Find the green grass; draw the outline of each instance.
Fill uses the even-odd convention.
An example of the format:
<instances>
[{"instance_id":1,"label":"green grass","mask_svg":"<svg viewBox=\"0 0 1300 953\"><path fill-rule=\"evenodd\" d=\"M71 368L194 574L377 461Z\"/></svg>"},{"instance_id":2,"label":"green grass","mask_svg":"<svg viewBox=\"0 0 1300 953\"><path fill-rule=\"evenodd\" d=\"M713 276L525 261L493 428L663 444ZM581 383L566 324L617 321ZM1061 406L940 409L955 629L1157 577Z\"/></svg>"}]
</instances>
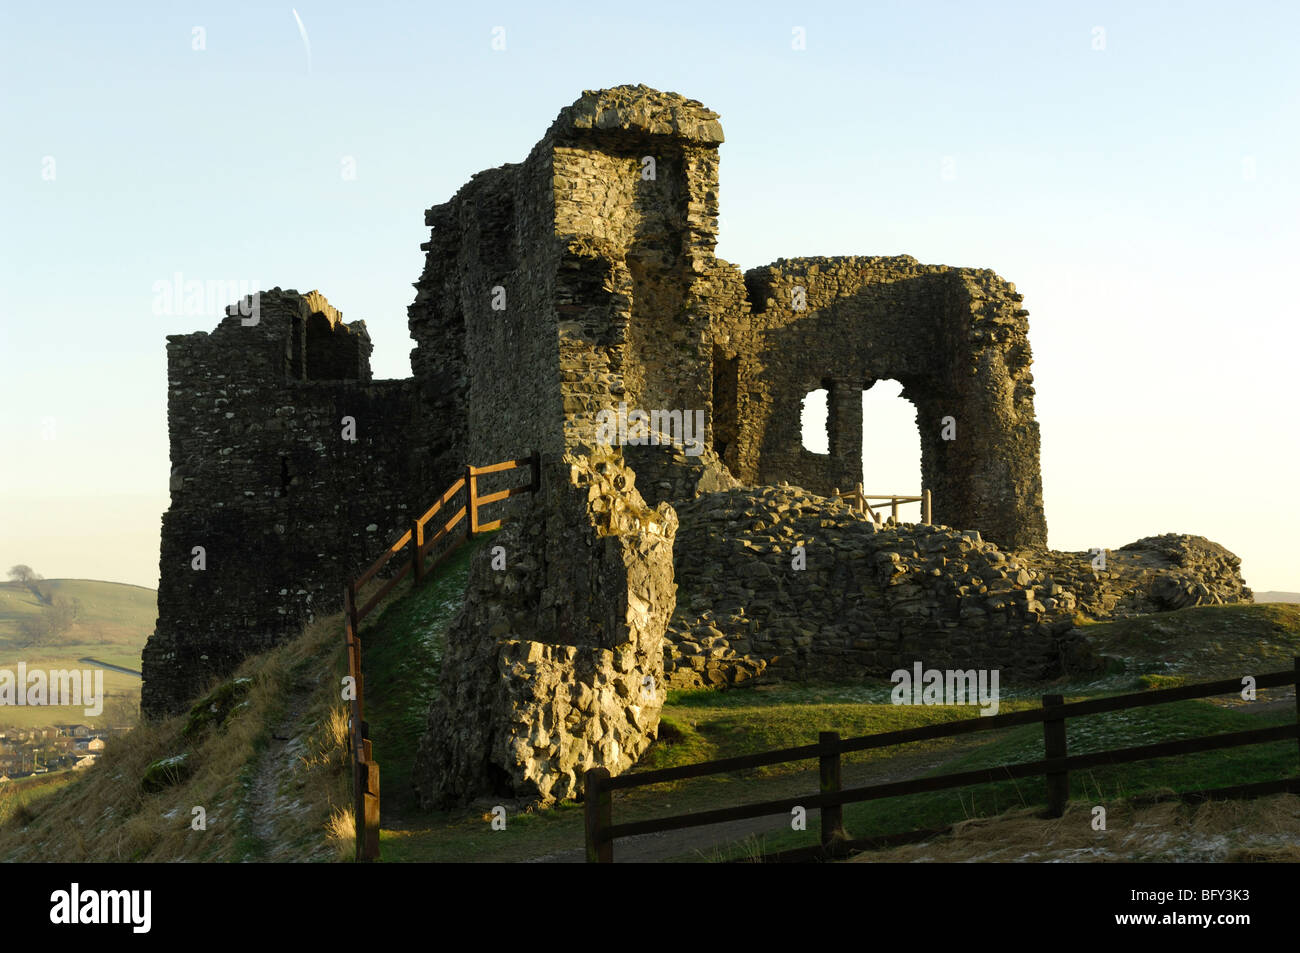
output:
<instances>
[{"instance_id":1,"label":"green grass","mask_svg":"<svg viewBox=\"0 0 1300 953\"><path fill-rule=\"evenodd\" d=\"M444 812L420 815L418 830L381 830L381 858L386 863L466 862L506 862L534 859L548 854L582 848L584 824L582 805L566 804L542 812L509 815L505 830L492 830L490 815L482 812Z\"/></svg>"},{"instance_id":2,"label":"green grass","mask_svg":"<svg viewBox=\"0 0 1300 953\"><path fill-rule=\"evenodd\" d=\"M449 558L424 585L385 605L373 623L363 622L362 631L366 718L370 725L373 754L381 766L382 806L385 813L405 814L417 807L411 783L411 772L418 743L426 727L428 708L436 696L446 630L462 605L470 561L488 541L492 533L477 536ZM403 592L407 591L405 584L398 584Z\"/></svg>"},{"instance_id":3,"label":"green grass","mask_svg":"<svg viewBox=\"0 0 1300 953\"><path fill-rule=\"evenodd\" d=\"M1070 774L1070 798L1097 804L1156 792L1193 790L1293 777L1297 775L1297 754L1294 740L1098 768ZM1225 708L1206 700L1192 700L1127 711L1098 714L1067 722L1067 751L1079 754L1295 722L1295 709L1263 712ZM920 829L941 828L969 818L993 816L1008 810L1046 805L1044 778L1006 780L945 791L928 792L848 805L844 809L844 825L852 837L869 837ZM1044 757L1042 726L1033 725L997 731L973 739L949 760L922 776L935 776L1038 760ZM774 851L816 844L818 836L815 811L810 811L807 832L784 831L765 837L765 850Z\"/></svg>"},{"instance_id":4,"label":"green grass","mask_svg":"<svg viewBox=\"0 0 1300 953\"><path fill-rule=\"evenodd\" d=\"M15 817L21 820L31 815L32 810L44 799L55 794L80 777L78 772L62 771L49 774L31 776L6 782L0 785L0 825L4 825Z\"/></svg>"},{"instance_id":5,"label":"green grass","mask_svg":"<svg viewBox=\"0 0 1300 953\"><path fill-rule=\"evenodd\" d=\"M712 694L718 703L710 706L696 691L685 697L670 694L661 721L667 728L636 770L650 770L816 743L821 731L837 731L843 739L981 716L975 706L956 707L805 701L809 694L821 690L833 695L837 686L794 686L775 690L736 689ZM894 749L875 749L846 755L846 764L878 762L898 753ZM756 769L755 776L774 776L802 770L806 763L774 765ZM954 744L951 738L909 744L908 753L941 750ZM1033 706L1027 700L1001 705L1003 713Z\"/></svg>"}]
</instances>

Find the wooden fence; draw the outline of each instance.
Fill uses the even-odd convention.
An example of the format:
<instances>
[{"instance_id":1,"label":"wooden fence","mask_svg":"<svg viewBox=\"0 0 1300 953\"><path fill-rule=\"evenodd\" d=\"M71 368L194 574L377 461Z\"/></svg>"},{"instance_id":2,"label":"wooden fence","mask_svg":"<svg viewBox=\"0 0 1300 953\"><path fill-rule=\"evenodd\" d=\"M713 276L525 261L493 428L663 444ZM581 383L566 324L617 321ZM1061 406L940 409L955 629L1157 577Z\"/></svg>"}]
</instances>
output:
<instances>
[{"instance_id":1,"label":"wooden fence","mask_svg":"<svg viewBox=\"0 0 1300 953\"><path fill-rule=\"evenodd\" d=\"M886 502L890 504L892 517L897 524L899 505L910 503L921 503L921 523L928 525L932 523L931 492L926 488L920 496L903 496L891 494L868 495L863 492L863 485L859 482L854 490L842 492L837 488L833 488L833 496L849 501L859 512L866 513L876 523L881 523L881 517L872 506L870 501L879 501L875 506L882 510Z\"/></svg>"},{"instance_id":2,"label":"wooden fence","mask_svg":"<svg viewBox=\"0 0 1300 953\"><path fill-rule=\"evenodd\" d=\"M379 765L374 761L364 710L364 680L359 625L404 578L411 575L413 587L428 579L431 573L477 533L493 531L501 526L501 519L481 523L478 509L523 493L535 493L540 485L540 458L536 452L528 457L480 467L466 465L464 472L423 515L413 520L410 528L395 539L367 569L347 584L344 594L344 612L348 670L354 690L350 708L349 735L353 764L353 794L357 860L371 861L379 858ZM478 478L528 466L531 471L531 483L479 496ZM377 577L393 557L409 547L409 554L399 570L387 580L362 604L362 588ZM458 494L463 494L465 502L450 516L443 510ZM430 524L441 513L435 533L427 533ZM426 560L441 544L441 549L431 563Z\"/></svg>"},{"instance_id":3,"label":"wooden fence","mask_svg":"<svg viewBox=\"0 0 1300 953\"><path fill-rule=\"evenodd\" d=\"M1060 694L1043 695L1042 708L845 739L832 732L821 732L817 744L615 777L604 768L592 768L585 773L586 850L588 862L613 862L613 843L618 838L792 812L796 807L820 809L820 845L766 856L766 860L812 860L843 856L850 849L876 848L888 842L925 839L938 831L909 832L889 838L849 839L842 822L843 804L1036 776L1045 777L1048 817L1061 817L1068 798L1070 771L1295 738L1300 742L1300 659L1296 657L1293 668L1256 677L1257 689L1295 685L1297 723L1068 756L1066 751L1066 720L1076 717L1241 692L1242 680L1236 679L1066 703ZM1046 758L1037 761L841 790L841 755L911 742L1035 723L1042 723ZM816 794L620 824L612 823L612 792L637 787L815 758L820 762L820 791ZM1183 793L1181 799L1252 797L1281 792L1300 793L1299 777Z\"/></svg>"}]
</instances>

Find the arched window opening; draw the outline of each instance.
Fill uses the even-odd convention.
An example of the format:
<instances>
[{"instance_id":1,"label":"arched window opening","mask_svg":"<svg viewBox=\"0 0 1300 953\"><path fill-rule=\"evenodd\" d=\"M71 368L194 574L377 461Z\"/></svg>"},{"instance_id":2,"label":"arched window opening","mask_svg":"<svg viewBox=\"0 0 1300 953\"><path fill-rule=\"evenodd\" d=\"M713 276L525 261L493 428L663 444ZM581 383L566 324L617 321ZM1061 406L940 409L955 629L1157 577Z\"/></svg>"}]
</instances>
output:
<instances>
[{"instance_id":1,"label":"arched window opening","mask_svg":"<svg viewBox=\"0 0 1300 953\"><path fill-rule=\"evenodd\" d=\"M828 389L822 388L810 392L803 397L801 414L802 442L804 449L812 453L829 454L828 418Z\"/></svg>"}]
</instances>

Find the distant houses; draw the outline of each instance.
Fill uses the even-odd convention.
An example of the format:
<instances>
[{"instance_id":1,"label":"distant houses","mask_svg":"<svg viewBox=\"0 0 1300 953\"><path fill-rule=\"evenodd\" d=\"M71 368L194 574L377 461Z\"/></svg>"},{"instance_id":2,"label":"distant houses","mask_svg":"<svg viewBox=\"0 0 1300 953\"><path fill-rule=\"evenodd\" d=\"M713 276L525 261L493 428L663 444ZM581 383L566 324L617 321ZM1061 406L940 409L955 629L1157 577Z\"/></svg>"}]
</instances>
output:
<instances>
[{"instance_id":1,"label":"distant houses","mask_svg":"<svg viewBox=\"0 0 1300 953\"><path fill-rule=\"evenodd\" d=\"M0 731L0 773L10 782L33 775L65 770L81 770L92 766L104 752L109 739L129 731L127 727L97 728L84 724L72 723L25 729L8 728Z\"/></svg>"},{"instance_id":2,"label":"distant houses","mask_svg":"<svg viewBox=\"0 0 1300 953\"><path fill-rule=\"evenodd\" d=\"M53 726L57 731L59 736L74 738L84 738L88 737L92 734L93 730L90 726L82 724L60 724Z\"/></svg>"}]
</instances>

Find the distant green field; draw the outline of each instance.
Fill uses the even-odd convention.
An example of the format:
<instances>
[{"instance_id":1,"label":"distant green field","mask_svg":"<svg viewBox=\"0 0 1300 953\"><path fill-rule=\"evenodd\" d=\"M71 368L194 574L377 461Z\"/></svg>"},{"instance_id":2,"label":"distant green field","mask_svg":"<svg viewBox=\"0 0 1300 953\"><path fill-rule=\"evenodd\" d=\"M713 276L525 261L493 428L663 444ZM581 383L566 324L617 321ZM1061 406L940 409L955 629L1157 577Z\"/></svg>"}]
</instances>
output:
<instances>
[{"instance_id":1,"label":"distant green field","mask_svg":"<svg viewBox=\"0 0 1300 953\"><path fill-rule=\"evenodd\" d=\"M80 602L80 617L60 639L48 645L25 646L19 626L23 619L46 610L26 586L12 582L0 584L0 668L14 670L21 660L31 669L53 670L95 668L95 664L79 661L87 657L137 671L141 670L140 653L154 627L157 613L157 591L132 585L88 580L42 580L38 585L56 595ZM139 678L105 669L104 690L109 699L115 699L98 718L86 716L83 710L63 707L0 707L0 726L28 728L66 722L93 724L121 724L124 711L138 707L141 682Z\"/></svg>"}]
</instances>

